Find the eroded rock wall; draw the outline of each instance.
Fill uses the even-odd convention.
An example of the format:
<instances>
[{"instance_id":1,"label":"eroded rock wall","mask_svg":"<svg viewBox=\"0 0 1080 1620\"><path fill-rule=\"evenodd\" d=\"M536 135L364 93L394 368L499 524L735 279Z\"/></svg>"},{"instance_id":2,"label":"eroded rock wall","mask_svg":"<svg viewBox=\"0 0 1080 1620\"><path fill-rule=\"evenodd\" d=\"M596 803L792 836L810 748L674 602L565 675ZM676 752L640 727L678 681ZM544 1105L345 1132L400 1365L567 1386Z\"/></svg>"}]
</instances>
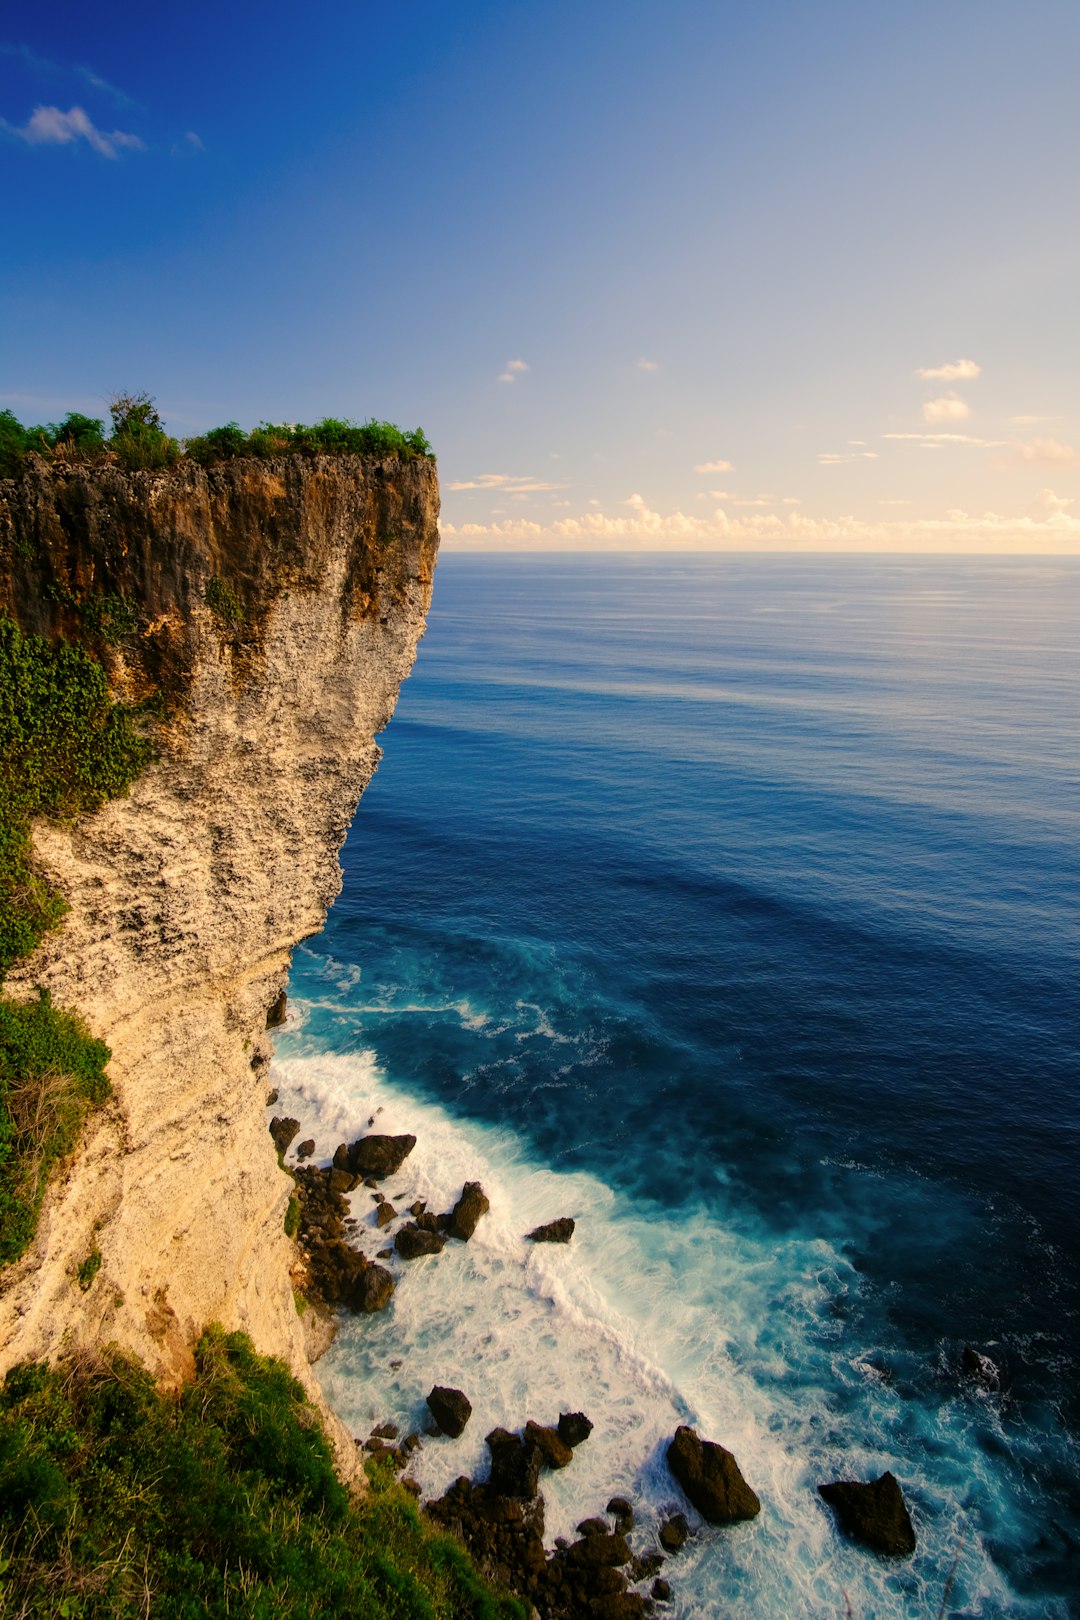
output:
<instances>
[{"instance_id":1,"label":"eroded rock wall","mask_svg":"<svg viewBox=\"0 0 1080 1620\"><path fill-rule=\"evenodd\" d=\"M72 633L84 604L119 598L139 605L138 627L99 645L116 691L137 696L158 685L169 693L171 716L155 726L159 756L130 791L72 828L37 825L36 852L71 904L65 923L7 980L9 994L46 984L59 1004L77 1009L112 1049L113 1101L92 1119L75 1161L48 1197L33 1249L0 1282L0 1368L68 1346L114 1341L136 1352L163 1379L183 1377L194 1337L210 1319L248 1331L260 1350L286 1356L303 1376L308 1363L288 1275L294 1252L282 1226L291 1183L278 1167L265 1121L266 1012L284 984L293 946L320 928L340 885L339 849L380 754L374 736L387 723L424 627L437 546L438 491L434 463L292 457L150 473L40 467L17 483L0 484L0 603L35 633ZM243 621L229 623L206 605L207 582L224 578L243 607ZM95 1246L103 1262L90 1290L81 1292L74 1270Z\"/></svg>"}]
</instances>

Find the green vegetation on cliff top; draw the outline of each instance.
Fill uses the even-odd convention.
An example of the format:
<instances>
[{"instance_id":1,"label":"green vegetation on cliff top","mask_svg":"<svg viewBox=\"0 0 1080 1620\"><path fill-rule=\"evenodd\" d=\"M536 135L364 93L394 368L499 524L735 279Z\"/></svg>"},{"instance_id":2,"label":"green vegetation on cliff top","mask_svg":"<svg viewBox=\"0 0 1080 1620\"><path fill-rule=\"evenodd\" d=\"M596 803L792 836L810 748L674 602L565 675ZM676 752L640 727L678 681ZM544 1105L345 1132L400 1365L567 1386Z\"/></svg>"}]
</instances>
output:
<instances>
[{"instance_id":1,"label":"green vegetation on cliff top","mask_svg":"<svg viewBox=\"0 0 1080 1620\"><path fill-rule=\"evenodd\" d=\"M433 457L432 447L421 429L407 431L375 418L363 424L327 417L315 425L262 423L248 433L232 422L181 442L167 434L153 400L146 394L118 395L109 406L113 429L107 438L104 421L73 412L58 423L26 427L8 410L0 411L0 477L19 477L31 452L59 462L77 464L111 461L130 471L169 467L185 459L205 466L243 456L267 458L290 454L351 454L404 460Z\"/></svg>"},{"instance_id":2,"label":"green vegetation on cliff top","mask_svg":"<svg viewBox=\"0 0 1080 1620\"><path fill-rule=\"evenodd\" d=\"M246 1336L210 1329L196 1347L196 1378L177 1396L160 1394L140 1365L117 1354L74 1361L60 1370L26 1363L8 1372L0 1400L0 1612L30 1616L134 1617L148 1615L179 1620L203 1616L289 1617L336 1616L369 1620L524 1620L525 1610L515 1599L497 1596L484 1584L457 1541L433 1531L384 1465L370 1464L371 1491L356 1501L338 1481L318 1418L284 1364L256 1354Z\"/></svg>"}]
</instances>

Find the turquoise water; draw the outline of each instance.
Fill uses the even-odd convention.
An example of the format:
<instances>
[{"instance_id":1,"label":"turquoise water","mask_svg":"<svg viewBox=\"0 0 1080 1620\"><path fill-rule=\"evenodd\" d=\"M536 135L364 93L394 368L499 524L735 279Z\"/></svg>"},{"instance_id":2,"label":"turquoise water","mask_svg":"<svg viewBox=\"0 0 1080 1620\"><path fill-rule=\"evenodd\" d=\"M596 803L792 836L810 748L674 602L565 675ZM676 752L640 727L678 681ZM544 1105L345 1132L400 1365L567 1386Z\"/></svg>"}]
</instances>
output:
<instances>
[{"instance_id":1,"label":"turquoise water","mask_svg":"<svg viewBox=\"0 0 1080 1620\"><path fill-rule=\"evenodd\" d=\"M356 1434L386 1416L417 1423L433 1381L462 1386L477 1410L461 1440L425 1443L416 1472L427 1494L482 1466L486 1430L581 1407L597 1426L566 1472L545 1479L550 1537L623 1491L635 1498L642 1530L680 1499L662 1462L662 1444L681 1420L733 1449L764 1505L754 1524L704 1532L670 1566L677 1615L1056 1616L1073 1613L1080 1595L1076 1354L1080 1276L1080 997L1080 566L1074 560L726 557L482 558L449 555L440 562L429 630L343 856L345 888L324 933L297 950L274 1081L325 1155L368 1123L416 1133L419 1145L389 1191L447 1208L466 1178L480 1178L493 1204L471 1244L404 1268L390 1312L346 1327L319 1369ZM921 1543L914 1559L891 1565L842 1541L814 1489L820 1479L874 1476L888 1465L902 1481ZM957 1371L968 1342L1003 1368L1002 1393L974 1389ZM523 1232L562 1213L580 1223L569 1249L530 1249ZM369 1253L380 1247L363 1190L353 1198Z\"/></svg>"}]
</instances>

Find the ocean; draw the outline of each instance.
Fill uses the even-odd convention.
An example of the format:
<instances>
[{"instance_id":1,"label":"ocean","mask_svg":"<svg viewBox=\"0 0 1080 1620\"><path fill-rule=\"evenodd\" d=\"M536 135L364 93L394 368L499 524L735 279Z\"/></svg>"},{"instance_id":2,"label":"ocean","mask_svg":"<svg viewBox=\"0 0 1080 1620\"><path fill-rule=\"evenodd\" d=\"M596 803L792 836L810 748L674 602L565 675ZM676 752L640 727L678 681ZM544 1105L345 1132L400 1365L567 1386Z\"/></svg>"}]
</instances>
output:
<instances>
[{"instance_id":1,"label":"ocean","mask_svg":"<svg viewBox=\"0 0 1080 1620\"><path fill-rule=\"evenodd\" d=\"M543 1476L549 1543L620 1492L635 1501L637 1548L683 1499L664 1465L664 1446L680 1421L732 1449L763 1505L756 1521L727 1529L703 1527L666 1566L674 1616L1062 1617L1080 1612L1080 632L1080 559L1016 558L446 554L439 563L428 630L343 854L345 886L322 934L297 949L272 1080L324 1159L367 1127L415 1133L418 1146L387 1189L399 1209L417 1196L448 1209L466 1179L480 1179L493 1204L470 1243L404 1266L388 1312L348 1322L317 1370L331 1401L359 1436L384 1418L423 1429L431 1384L462 1387L475 1412L460 1440L425 1439L413 1470L427 1497L485 1466L487 1430L582 1409L596 1426L568 1469ZM834 1478L873 1478L888 1467L901 1481L920 1543L913 1558L889 1562L842 1539L815 1485ZM531 1226L567 1214L578 1222L568 1247L526 1244ZM1000 1368L999 1391L962 1376L965 1345ZM383 1246L363 1188L352 1196L366 1253Z\"/></svg>"}]
</instances>

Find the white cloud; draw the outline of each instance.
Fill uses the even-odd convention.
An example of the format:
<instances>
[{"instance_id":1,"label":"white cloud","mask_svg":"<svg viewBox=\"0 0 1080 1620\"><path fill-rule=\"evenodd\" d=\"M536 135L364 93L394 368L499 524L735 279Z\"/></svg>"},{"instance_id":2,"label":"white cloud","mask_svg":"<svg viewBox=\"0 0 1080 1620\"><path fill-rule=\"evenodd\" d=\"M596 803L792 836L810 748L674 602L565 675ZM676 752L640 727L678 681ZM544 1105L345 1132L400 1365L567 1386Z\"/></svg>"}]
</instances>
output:
<instances>
[{"instance_id":1,"label":"white cloud","mask_svg":"<svg viewBox=\"0 0 1080 1620\"><path fill-rule=\"evenodd\" d=\"M733 495L729 492L720 490L712 490L707 492L707 495L703 492L699 498L712 498L718 501L729 501L734 499Z\"/></svg>"},{"instance_id":2,"label":"white cloud","mask_svg":"<svg viewBox=\"0 0 1080 1620\"><path fill-rule=\"evenodd\" d=\"M721 507L709 516L695 517L678 510L664 515L655 511L637 494L621 504L629 510L611 516L599 509L556 519L546 524L514 517L486 524L445 522L440 526L447 549L531 549L576 550L635 549L861 551L986 552L1037 552L1080 555L1080 515L1071 515L1064 509L1068 502L1048 491L1038 498L1039 515L1012 516L988 511L976 516L955 508L939 518L866 520L850 516L817 519L800 512L755 512L731 518Z\"/></svg>"},{"instance_id":3,"label":"white cloud","mask_svg":"<svg viewBox=\"0 0 1080 1620\"><path fill-rule=\"evenodd\" d=\"M542 481L526 476L487 473L480 475L476 479L453 482L448 486L451 492L478 491L492 491L499 490L508 493L521 494L564 489L567 485Z\"/></svg>"},{"instance_id":4,"label":"white cloud","mask_svg":"<svg viewBox=\"0 0 1080 1620\"><path fill-rule=\"evenodd\" d=\"M24 127L15 127L3 120L3 128L30 145L67 145L82 140L103 157L115 159L120 149L143 149L143 142L138 136L118 130L106 133L97 129L82 107L75 106L66 112L55 106L38 106Z\"/></svg>"},{"instance_id":5,"label":"white cloud","mask_svg":"<svg viewBox=\"0 0 1080 1620\"><path fill-rule=\"evenodd\" d=\"M700 474L720 473L734 471L734 466L729 460L718 459L696 465L694 470Z\"/></svg>"},{"instance_id":6,"label":"white cloud","mask_svg":"<svg viewBox=\"0 0 1080 1620\"><path fill-rule=\"evenodd\" d=\"M645 372L653 372L659 369L659 363L653 360L645 358L642 358L637 361L637 368Z\"/></svg>"},{"instance_id":7,"label":"white cloud","mask_svg":"<svg viewBox=\"0 0 1080 1620\"><path fill-rule=\"evenodd\" d=\"M953 444L971 447L994 448L1007 445L1010 441L997 439L993 440L961 434L945 432L929 433L907 432L883 433L882 439L892 441L914 441L926 448L936 448L945 444Z\"/></svg>"},{"instance_id":8,"label":"white cloud","mask_svg":"<svg viewBox=\"0 0 1080 1620\"><path fill-rule=\"evenodd\" d=\"M937 367L918 368L915 375L925 380L964 381L974 380L980 376L981 368L977 363L969 359L958 359L957 361L945 363Z\"/></svg>"},{"instance_id":9,"label":"white cloud","mask_svg":"<svg viewBox=\"0 0 1080 1620\"><path fill-rule=\"evenodd\" d=\"M925 421L932 424L951 421L959 421L967 419L971 415L970 406L953 393L924 403L922 413Z\"/></svg>"},{"instance_id":10,"label":"white cloud","mask_svg":"<svg viewBox=\"0 0 1080 1620\"><path fill-rule=\"evenodd\" d=\"M1065 512L1069 506L1075 504L1074 497L1061 497L1049 488L1044 488L1036 498L1034 503L1050 514Z\"/></svg>"},{"instance_id":11,"label":"white cloud","mask_svg":"<svg viewBox=\"0 0 1080 1620\"><path fill-rule=\"evenodd\" d=\"M802 497L782 497L782 504L792 506L802 504Z\"/></svg>"},{"instance_id":12,"label":"white cloud","mask_svg":"<svg viewBox=\"0 0 1080 1620\"><path fill-rule=\"evenodd\" d=\"M1022 461L1027 462L1055 465L1062 464L1073 464L1080 460L1080 453L1074 448L1051 438L1019 442L1016 447L1016 454Z\"/></svg>"},{"instance_id":13,"label":"white cloud","mask_svg":"<svg viewBox=\"0 0 1080 1620\"><path fill-rule=\"evenodd\" d=\"M878 453L871 451L859 451L854 453L848 452L829 452L819 453L817 458L820 465L834 465L850 463L862 459L878 459Z\"/></svg>"},{"instance_id":14,"label":"white cloud","mask_svg":"<svg viewBox=\"0 0 1080 1620\"><path fill-rule=\"evenodd\" d=\"M511 359L506 364L505 370L499 375L498 380L504 383L513 383L519 375L529 371L530 367L523 359Z\"/></svg>"}]
</instances>

